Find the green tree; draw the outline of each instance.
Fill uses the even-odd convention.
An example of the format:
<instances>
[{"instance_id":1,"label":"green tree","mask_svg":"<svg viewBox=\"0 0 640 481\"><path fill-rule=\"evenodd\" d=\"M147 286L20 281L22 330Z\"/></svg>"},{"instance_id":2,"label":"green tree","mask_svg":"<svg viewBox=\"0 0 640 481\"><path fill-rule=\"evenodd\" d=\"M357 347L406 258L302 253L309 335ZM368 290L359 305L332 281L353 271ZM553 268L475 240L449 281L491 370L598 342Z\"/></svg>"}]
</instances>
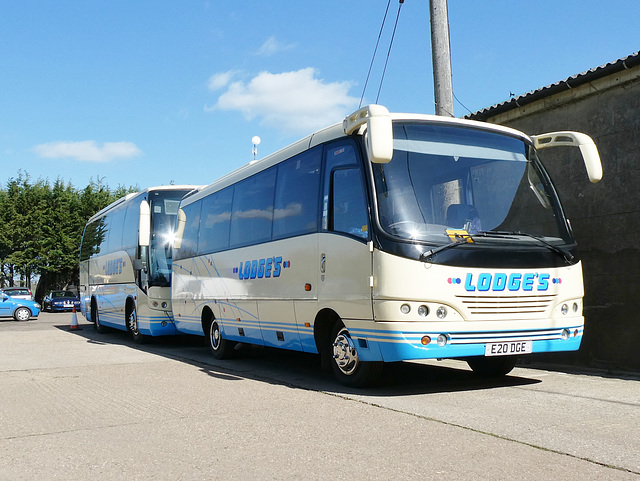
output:
<instances>
[{"instance_id":1,"label":"green tree","mask_svg":"<svg viewBox=\"0 0 640 481\"><path fill-rule=\"evenodd\" d=\"M97 212L119 198L138 189L120 186L112 190L99 179L91 182L83 189L77 190L70 184L58 179L51 185L48 180L32 181L27 173L19 171L17 178L10 178L0 193L0 286L13 285L17 279L29 288L33 278L40 276L39 291L65 287L76 279L78 274L78 254L83 229L88 219Z\"/></svg>"}]
</instances>

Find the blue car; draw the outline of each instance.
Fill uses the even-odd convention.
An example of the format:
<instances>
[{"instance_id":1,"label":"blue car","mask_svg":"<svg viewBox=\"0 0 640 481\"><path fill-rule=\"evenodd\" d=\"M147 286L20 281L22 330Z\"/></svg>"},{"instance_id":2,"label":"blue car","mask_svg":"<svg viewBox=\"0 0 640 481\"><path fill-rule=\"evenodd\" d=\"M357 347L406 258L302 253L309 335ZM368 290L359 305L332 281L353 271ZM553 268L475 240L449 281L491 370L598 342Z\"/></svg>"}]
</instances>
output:
<instances>
[{"instance_id":1,"label":"blue car","mask_svg":"<svg viewBox=\"0 0 640 481\"><path fill-rule=\"evenodd\" d=\"M17 321L26 321L33 317L37 317L40 312L40 305L36 302L31 300L14 298L4 293L0 293L0 317L12 317Z\"/></svg>"},{"instance_id":2,"label":"blue car","mask_svg":"<svg viewBox=\"0 0 640 481\"><path fill-rule=\"evenodd\" d=\"M78 312L80 311L80 300L78 296L71 291L63 290L56 291L51 291L43 300L43 305L42 307L44 311L52 312L61 311L71 311L75 307Z\"/></svg>"}]
</instances>

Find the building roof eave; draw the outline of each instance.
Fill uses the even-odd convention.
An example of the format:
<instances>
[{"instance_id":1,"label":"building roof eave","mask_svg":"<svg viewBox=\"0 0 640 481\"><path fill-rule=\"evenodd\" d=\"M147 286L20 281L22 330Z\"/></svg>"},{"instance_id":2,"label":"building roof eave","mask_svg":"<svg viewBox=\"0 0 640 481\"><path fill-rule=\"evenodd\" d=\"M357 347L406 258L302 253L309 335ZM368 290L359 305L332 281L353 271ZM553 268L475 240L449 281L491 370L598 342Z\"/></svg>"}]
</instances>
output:
<instances>
[{"instance_id":1,"label":"building roof eave","mask_svg":"<svg viewBox=\"0 0 640 481\"><path fill-rule=\"evenodd\" d=\"M547 86L543 87L492 106L469 114L463 117L467 119L485 121L490 118L517 108L520 108L537 101L551 96L561 92L575 88L593 81L634 67L640 64L640 51L625 57L617 60L588 70Z\"/></svg>"}]
</instances>

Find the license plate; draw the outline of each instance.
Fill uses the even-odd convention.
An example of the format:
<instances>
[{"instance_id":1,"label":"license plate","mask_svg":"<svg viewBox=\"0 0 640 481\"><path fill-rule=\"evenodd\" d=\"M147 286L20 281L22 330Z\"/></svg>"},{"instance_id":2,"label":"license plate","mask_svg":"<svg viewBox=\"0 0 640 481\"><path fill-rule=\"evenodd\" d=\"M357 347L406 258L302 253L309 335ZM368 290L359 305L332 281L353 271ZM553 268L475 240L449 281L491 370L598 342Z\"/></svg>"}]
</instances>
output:
<instances>
[{"instance_id":1,"label":"license plate","mask_svg":"<svg viewBox=\"0 0 640 481\"><path fill-rule=\"evenodd\" d=\"M69 302L64 302L64 307L73 307L73 304Z\"/></svg>"},{"instance_id":2,"label":"license plate","mask_svg":"<svg viewBox=\"0 0 640 481\"><path fill-rule=\"evenodd\" d=\"M485 346L485 356L515 355L532 353L532 341L509 341L511 342L491 343L487 343Z\"/></svg>"}]
</instances>

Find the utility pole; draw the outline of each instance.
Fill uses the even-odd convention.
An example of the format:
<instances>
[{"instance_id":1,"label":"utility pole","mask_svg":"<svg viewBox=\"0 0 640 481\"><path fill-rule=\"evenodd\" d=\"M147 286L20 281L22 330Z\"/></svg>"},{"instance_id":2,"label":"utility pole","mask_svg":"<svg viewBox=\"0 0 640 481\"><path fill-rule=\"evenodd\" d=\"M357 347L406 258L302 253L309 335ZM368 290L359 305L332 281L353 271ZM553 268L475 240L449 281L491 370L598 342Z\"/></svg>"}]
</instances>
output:
<instances>
[{"instance_id":1,"label":"utility pole","mask_svg":"<svg viewBox=\"0 0 640 481\"><path fill-rule=\"evenodd\" d=\"M454 117L450 45L447 0L430 0L431 33L432 57L434 80L434 94L436 110L436 115Z\"/></svg>"}]
</instances>

